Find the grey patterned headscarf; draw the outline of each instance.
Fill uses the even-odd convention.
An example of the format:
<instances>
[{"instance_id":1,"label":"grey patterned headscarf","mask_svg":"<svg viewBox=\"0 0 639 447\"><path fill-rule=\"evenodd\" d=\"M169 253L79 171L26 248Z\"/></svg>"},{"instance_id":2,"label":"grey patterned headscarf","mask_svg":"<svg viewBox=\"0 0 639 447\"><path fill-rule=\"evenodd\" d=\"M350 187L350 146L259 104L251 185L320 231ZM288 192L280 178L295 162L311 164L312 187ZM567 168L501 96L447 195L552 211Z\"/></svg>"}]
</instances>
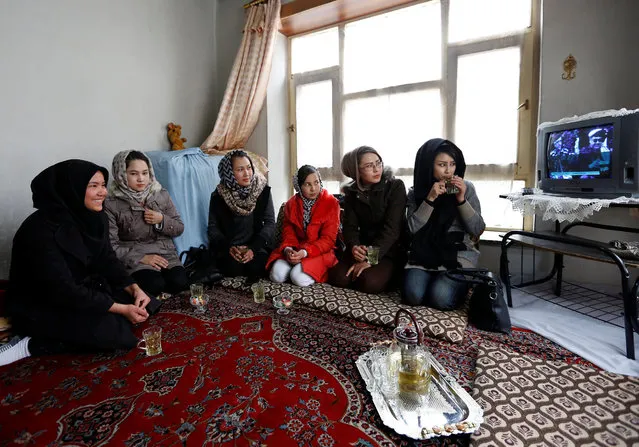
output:
<instances>
[{"instance_id":1,"label":"grey patterned headscarf","mask_svg":"<svg viewBox=\"0 0 639 447\"><path fill-rule=\"evenodd\" d=\"M309 199L304 196L301 190L301 186L309 175L314 173L317 174L320 184L320 195L323 189L323 183L319 171L314 167L310 165L305 165L300 167L296 175L293 176L292 181L294 188L302 200L303 206L303 228L305 232L310 221L312 208L320 196L314 199Z\"/></svg>"},{"instance_id":2,"label":"grey patterned headscarf","mask_svg":"<svg viewBox=\"0 0 639 447\"><path fill-rule=\"evenodd\" d=\"M255 207L258 198L266 185L266 181L265 177L254 169L252 160L246 152L242 150L234 150L229 152L223 157L218 166L218 173L220 178L220 182L217 187L218 192L232 211L239 215L246 216L252 213ZM233 157L246 157L249 161L253 170L253 176L249 185L244 187L239 184L233 173L232 160Z\"/></svg>"},{"instance_id":3,"label":"grey patterned headscarf","mask_svg":"<svg viewBox=\"0 0 639 447\"><path fill-rule=\"evenodd\" d=\"M158 192L163 188L156 179L151 161L145 154L137 151L138 155L142 156L148 165L149 173L149 183L143 191L137 191L129 187L126 172L126 159L133 150L127 150L117 153L114 157L112 167L113 181L110 186L109 191L110 195L116 197L143 205L152 193Z\"/></svg>"}]
</instances>

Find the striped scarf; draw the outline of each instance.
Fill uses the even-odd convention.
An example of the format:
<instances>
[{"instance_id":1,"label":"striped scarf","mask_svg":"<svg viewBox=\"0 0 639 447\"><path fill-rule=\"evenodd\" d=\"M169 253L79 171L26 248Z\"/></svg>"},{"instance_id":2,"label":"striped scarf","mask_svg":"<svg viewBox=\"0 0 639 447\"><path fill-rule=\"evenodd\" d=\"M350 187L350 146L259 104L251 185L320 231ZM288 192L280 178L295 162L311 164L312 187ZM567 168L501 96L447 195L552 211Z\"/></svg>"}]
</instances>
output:
<instances>
[{"instance_id":1,"label":"striped scarf","mask_svg":"<svg viewBox=\"0 0 639 447\"><path fill-rule=\"evenodd\" d=\"M292 181L294 189L302 200L303 208L303 230L306 231L307 227L310 222L311 218L311 212L314 205L318 199L321 193L323 188L323 184L319 172L317 172L318 177L322 188L317 198L312 200L307 198L303 195L296 175L293 176Z\"/></svg>"},{"instance_id":2,"label":"striped scarf","mask_svg":"<svg viewBox=\"0 0 639 447\"><path fill-rule=\"evenodd\" d=\"M237 215L246 216L250 215L254 210L258 198L266 185L267 181L263 175L255 171L249 185L245 187L239 185L233 173L232 162L232 156L235 151L231 151L224 156L220 162L218 168L218 173L220 177L220 182L217 187L217 191L224 200L228 207Z\"/></svg>"}]
</instances>

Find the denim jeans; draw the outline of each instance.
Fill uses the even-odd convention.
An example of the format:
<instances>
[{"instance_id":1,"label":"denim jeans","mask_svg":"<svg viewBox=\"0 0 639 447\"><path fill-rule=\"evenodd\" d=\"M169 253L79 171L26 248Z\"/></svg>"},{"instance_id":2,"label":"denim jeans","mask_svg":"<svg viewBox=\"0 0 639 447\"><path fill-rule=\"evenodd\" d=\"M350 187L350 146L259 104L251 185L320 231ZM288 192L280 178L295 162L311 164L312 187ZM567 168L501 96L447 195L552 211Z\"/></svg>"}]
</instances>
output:
<instances>
[{"instance_id":1,"label":"denim jeans","mask_svg":"<svg viewBox=\"0 0 639 447\"><path fill-rule=\"evenodd\" d=\"M443 272L427 271L416 268L410 268L405 270L403 293L403 303L414 306L423 305L441 310L451 310L460 307L464 300L468 290L466 284L448 278Z\"/></svg>"}]
</instances>

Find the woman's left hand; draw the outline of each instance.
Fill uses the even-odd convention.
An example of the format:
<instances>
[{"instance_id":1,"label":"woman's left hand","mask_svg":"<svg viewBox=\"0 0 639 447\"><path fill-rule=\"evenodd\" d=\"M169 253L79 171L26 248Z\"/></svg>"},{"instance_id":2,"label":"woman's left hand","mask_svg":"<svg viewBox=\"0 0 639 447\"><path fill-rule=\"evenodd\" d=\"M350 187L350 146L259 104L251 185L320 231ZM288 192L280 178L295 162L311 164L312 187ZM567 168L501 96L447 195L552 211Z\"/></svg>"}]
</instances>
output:
<instances>
[{"instance_id":1,"label":"woman's left hand","mask_svg":"<svg viewBox=\"0 0 639 447\"><path fill-rule=\"evenodd\" d=\"M254 254L253 250L249 248L242 256L242 263L246 264L247 263L254 259Z\"/></svg>"},{"instance_id":2,"label":"woman's left hand","mask_svg":"<svg viewBox=\"0 0 639 447\"><path fill-rule=\"evenodd\" d=\"M147 224L153 225L160 224L163 220L163 214L159 212L148 209L145 209L144 215L144 219Z\"/></svg>"},{"instance_id":3,"label":"woman's left hand","mask_svg":"<svg viewBox=\"0 0 639 447\"><path fill-rule=\"evenodd\" d=\"M372 267L370 266L372 265L367 262L359 262L355 264L347 271L346 276L350 276L353 281L359 277L362 272L366 269Z\"/></svg>"},{"instance_id":4,"label":"woman's left hand","mask_svg":"<svg viewBox=\"0 0 639 447\"><path fill-rule=\"evenodd\" d=\"M464 178L462 178L458 176L454 176L450 181L453 185L457 187L458 191L455 196L458 202L458 203L462 203L465 199L465 195L467 187L463 179Z\"/></svg>"},{"instance_id":5,"label":"woman's left hand","mask_svg":"<svg viewBox=\"0 0 639 447\"><path fill-rule=\"evenodd\" d=\"M142 289L138 288L135 293L134 296L134 304L138 307L143 309L147 306L150 301L150 298Z\"/></svg>"},{"instance_id":6,"label":"woman's left hand","mask_svg":"<svg viewBox=\"0 0 639 447\"><path fill-rule=\"evenodd\" d=\"M303 250L299 250L297 251L293 250L293 251L288 253L287 256L287 261L292 265L296 265L300 263L305 256L305 252Z\"/></svg>"}]
</instances>

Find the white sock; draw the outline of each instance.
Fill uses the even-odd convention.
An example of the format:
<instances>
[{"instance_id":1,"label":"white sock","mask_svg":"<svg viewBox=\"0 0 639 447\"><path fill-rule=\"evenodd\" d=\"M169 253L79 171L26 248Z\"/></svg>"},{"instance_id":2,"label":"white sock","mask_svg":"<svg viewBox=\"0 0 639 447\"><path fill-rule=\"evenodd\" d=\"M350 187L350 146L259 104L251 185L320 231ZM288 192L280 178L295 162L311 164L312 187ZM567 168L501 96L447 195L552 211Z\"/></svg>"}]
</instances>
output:
<instances>
[{"instance_id":1,"label":"white sock","mask_svg":"<svg viewBox=\"0 0 639 447\"><path fill-rule=\"evenodd\" d=\"M27 337L21 338L15 337L4 345L0 346L0 366L7 365L17 361L31 356L31 355L28 349L28 343L31 338Z\"/></svg>"}]
</instances>

